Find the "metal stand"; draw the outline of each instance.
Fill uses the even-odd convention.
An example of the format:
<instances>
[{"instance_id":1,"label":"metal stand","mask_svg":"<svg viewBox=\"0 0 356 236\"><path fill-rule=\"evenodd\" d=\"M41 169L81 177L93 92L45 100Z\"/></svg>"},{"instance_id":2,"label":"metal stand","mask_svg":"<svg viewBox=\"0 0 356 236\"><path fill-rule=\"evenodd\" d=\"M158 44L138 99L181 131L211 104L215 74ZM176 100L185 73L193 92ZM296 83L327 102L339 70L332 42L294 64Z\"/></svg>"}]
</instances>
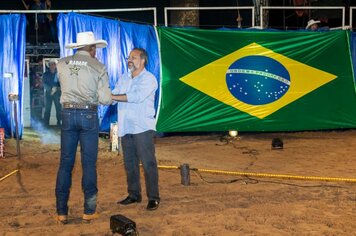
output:
<instances>
[{"instance_id":1,"label":"metal stand","mask_svg":"<svg viewBox=\"0 0 356 236\"><path fill-rule=\"evenodd\" d=\"M21 158L21 155L19 139L19 131L18 127L17 110L17 101L13 101L14 106L14 110L15 124L16 139L17 153L17 157L20 161Z\"/></svg>"},{"instance_id":2,"label":"metal stand","mask_svg":"<svg viewBox=\"0 0 356 236\"><path fill-rule=\"evenodd\" d=\"M11 107L12 107L13 113L12 111L15 123L15 133L16 137L17 155L17 159L20 160L21 158L21 154L19 140L19 132L17 114L17 107L18 95L16 94L9 94L9 101L13 103ZM11 137L13 137L12 123L13 123L11 119ZM11 115L12 118L12 114Z\"/></svg>"},{"instance_id":3,"label":"metal stand","mask_svg":"<svg viewBox=\"0 0 356 236\"><path fill-rule=\"evenodd\" d=\"M15 122L16 141L17 149L17 171L16 170L17 176L17 180L19 184L21 189L24 193L28 193L23 184L20 170L21 166L20 161L21 163L21 155L19 139L19 133L17 113L17 108L18 94L11 94L11 93L7 96L9 97L9 101L13 103L13 111ZM12 119L11 122L12 124Z\"/></svg>"}]
</instances>

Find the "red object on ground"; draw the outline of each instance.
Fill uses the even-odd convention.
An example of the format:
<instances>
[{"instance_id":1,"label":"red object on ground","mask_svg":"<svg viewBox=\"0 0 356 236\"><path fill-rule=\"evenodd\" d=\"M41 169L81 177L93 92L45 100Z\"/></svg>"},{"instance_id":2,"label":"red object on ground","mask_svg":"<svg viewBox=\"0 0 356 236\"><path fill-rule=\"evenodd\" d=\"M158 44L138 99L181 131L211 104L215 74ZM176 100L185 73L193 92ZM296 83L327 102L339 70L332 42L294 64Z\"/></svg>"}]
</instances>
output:
<instances>
[{"instance_id":1,"label":"red object on ground","mask_svg":"<svg viewBox=\"0 0 356 236\"><path fill-rule=\"evenodd\" d=\"M5 158L4 148L4 144L5 136L4 128L0 128L0 158Z\"/></svg>"}]
</instances>

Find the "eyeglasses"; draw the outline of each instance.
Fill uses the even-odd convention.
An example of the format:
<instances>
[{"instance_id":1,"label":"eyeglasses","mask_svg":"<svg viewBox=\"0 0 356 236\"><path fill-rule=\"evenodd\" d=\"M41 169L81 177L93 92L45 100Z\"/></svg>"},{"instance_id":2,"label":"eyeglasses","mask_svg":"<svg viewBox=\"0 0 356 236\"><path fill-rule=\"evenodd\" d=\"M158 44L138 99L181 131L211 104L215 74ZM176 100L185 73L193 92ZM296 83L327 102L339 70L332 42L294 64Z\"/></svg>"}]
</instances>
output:
<instances>
[{"instance_id":1,"label":"eyeglasses","mask_svg":"<svg viewBox=\"0 0 356 236\"><path fill-rule=\"evenodd\" d=\"M131 61L139 59L141 57L132 56L134 57L130 57L126 58L126 61Z\"/></svg>"}]
</instances>

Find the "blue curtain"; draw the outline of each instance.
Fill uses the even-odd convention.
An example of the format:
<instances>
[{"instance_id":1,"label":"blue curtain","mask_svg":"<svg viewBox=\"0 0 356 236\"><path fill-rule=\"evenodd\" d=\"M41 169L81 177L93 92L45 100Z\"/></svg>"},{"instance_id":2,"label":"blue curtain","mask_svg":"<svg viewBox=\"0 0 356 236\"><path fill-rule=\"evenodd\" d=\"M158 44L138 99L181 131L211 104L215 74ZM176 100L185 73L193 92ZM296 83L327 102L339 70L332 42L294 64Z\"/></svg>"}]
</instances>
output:
<instances>
[{"instance_id":1,"label":"blue curtain","mask_svg":"<svg viewBox=\"0 0 356 236\"><path fill-rule=\"evenodd\" d=\"M351 56L352 60L353 68L354 75L355 75L356 69L356 34L355 32L351 32L350 40ZM356 76L354 76L354 79L356 80Z\"/></svg>"},{"instance_id":2,"label":"blue curtain","mask_svg":"<svg viewBox=\"0 0 356 236\"><path fill-rule=\"evenodd\" d=\"M9 93L18 94L17 109L17 116L19 133L19 137L22 137L23 125L23 115L22 111L23 93L23 88L25 53L25 35L26 19L24 15L18 14L12 14L8 15L1 15L0 18L0 92L0 126L5 129L5 137L11 137L11 130L14 138L16 134L15 129L14 104L8 100Z\"/></svg>"},{"instance_id":3,"label":"blue curtain","mask_svg":"<svg viewBox=\"0 0 356 236\"><path fill-rule=\"evenodd\" d=\"M149 58L149 62L146 68L154 74L159 82L160 74L160 63L157 37L156 32L153 26L121 22L114 20L73 13L67 14L59 14L57 22L58 34L60 47L61 57L72 55L75 51L69 49L65 49L66 44L76 41L76 33L86 31L93 31L97 39L105 39L108 43L108 47L101 50L97 50L97 59L107 66L108 72L110 79L110 86L113 89L120 75L127 70L126 58L127 58L131 49L135 47L141 47L147 50ZM115 105L100 107L99 114L102 119L100 131L105 132L109 131L111 122L117 121L117 109ZM157 96L156 107L158 103L158 96Z\"/></svg>"},{"instance_id":4,"label":"blue curtain","mask_svg":"<svg viewBox=\"0 0 356 236\"><path fill-rule=\"evenodd\" d=\"M148 55L148 64L146 67L147 70L154 74L158 81L159 88L160 86L160 59L157 36L155 28L151 26L124 22L120 22L120 36L121 40L120 49L120 61L124 63L122 63L121 72L124 73L127 69L127 63L124 62L128 56L131 49L135 48L142 48L146 50ZM159 91L157 91L155 104L156 110L158 105L158 97Z\"/></svg>"}]
</instances>

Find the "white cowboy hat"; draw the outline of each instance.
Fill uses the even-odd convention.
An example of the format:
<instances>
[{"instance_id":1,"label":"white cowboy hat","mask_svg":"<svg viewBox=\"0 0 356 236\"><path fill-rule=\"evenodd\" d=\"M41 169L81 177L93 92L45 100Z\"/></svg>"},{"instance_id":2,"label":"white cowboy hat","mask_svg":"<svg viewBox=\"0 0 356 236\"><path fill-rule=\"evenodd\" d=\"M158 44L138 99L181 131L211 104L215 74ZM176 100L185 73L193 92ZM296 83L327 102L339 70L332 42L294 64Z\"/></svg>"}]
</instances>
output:
<instances>
[{"instance_id":1,"label":"white cowboy hat","mask_svg":"<svg viewBox=\"0 0 356 236\"><path fill-rule=\"evenodd\" d=\"M58 61L55 59L51 58L48 62L49 66L51 64L57 64Z\"/></svg>"},{"instance_id":2,"label":"white cowboy hat","mask_svg":"<svg viewBox=\"0 0 356 236\"><path fill-rule=\"evenodd\" d=\"M48 60L46 60L46 66L49 67L50 67L51 64L57 64L58 62L56 59L52 58Z\"/></svg>"},{"instance_id":3,"label":"white cowboy hat","mask_svg":"<svg viewBox=\"0 0 356 236\"><path fill-rule=\"evenodd\" d=\"M310 20L309 20L305 29L309 29L313 24L317 24L321 22L320 21L316 21L312 19Z\"/></svg>"},{"instance_id":4,"label":"white cowboy hat","mask_svg":"<svg viewBox=\"0 0 356 236\"><path fill-rule=\"evenodd\" d=\"M105 48L107 45L107 41L103 40L95 40L95 37L93 32L89 31L87 32L81 32L77 33L76 38L76 43L70 43L65 46L65 48L70 49L76 49L84 47L88 45L96 45L97 48Z\"/></svg>"}]
</instances>

